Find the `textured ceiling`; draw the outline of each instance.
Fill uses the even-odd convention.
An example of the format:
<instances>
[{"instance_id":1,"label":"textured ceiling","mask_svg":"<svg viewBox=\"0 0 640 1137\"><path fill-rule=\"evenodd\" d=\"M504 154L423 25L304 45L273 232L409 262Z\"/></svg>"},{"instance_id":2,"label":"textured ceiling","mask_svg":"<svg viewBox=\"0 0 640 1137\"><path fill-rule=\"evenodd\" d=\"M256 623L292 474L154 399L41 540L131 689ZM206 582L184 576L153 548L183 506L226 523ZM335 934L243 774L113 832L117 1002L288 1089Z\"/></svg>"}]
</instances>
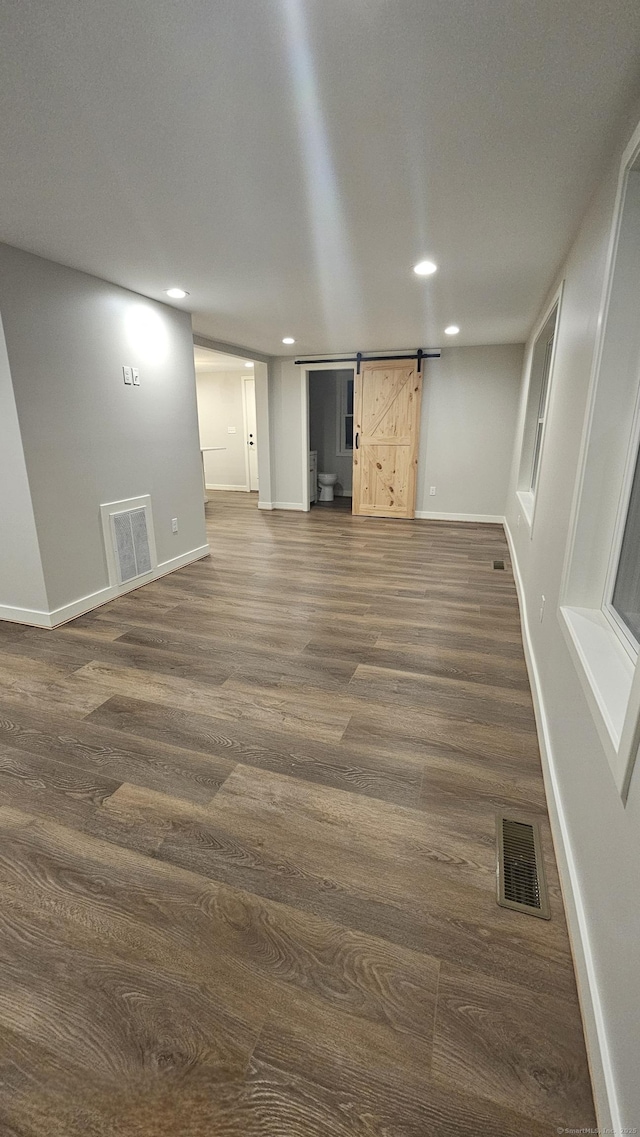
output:
<instances>
[{"instance_id":1,"label":"textured ceiling","mask_svg":"<svg viewBox=\"0 0 640 1137\"><path fill-rule=\"evenodd\" d=\"M235 0L3 0L0 12L0 238L157 298L173 283L186 287L196 332L274 354L440 345L446 323L460 324L458 343L522 342L579 221L625 110L639 90L640 4L627 0ZM415 278L411 266L422 257L435 258L441 270L432 278ZM282 348L283 335L296 338L295 348Z\"/></svg>"}]
</instances>

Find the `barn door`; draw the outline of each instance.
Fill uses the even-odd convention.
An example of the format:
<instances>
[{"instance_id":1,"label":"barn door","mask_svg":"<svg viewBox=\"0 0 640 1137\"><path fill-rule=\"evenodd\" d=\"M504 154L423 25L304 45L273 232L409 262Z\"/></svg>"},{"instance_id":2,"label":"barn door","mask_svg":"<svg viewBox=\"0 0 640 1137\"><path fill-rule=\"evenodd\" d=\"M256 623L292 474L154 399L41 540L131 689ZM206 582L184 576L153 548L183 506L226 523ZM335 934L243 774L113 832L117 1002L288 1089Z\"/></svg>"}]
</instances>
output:
<instances>
[{"instance_id":1,"label":"barn door","mask_svg":"<svg viewBox=\"0 0 640 1137\"><path fill-rule=\"evenodd\" d=\"M418 451L422 375L417 373L415 364L388 364L372 362L361 364L361 373L355 377L353 476L353 501L352 510L354 514L408 518L414 518Z\"/></svg>"}]
</instances>

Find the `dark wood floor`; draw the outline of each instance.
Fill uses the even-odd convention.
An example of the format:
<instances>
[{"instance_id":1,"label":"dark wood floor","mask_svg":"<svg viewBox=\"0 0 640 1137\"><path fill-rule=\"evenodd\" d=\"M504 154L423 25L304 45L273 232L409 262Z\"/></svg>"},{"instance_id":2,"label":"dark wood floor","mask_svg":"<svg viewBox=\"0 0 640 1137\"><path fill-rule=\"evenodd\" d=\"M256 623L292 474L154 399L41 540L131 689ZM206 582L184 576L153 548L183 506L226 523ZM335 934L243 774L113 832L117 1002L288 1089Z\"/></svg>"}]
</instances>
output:
<instances>
[{"instance_id":1,"label":"dark wood floor","mask_svg":"<svg viewBox=\"0 0 640 1137\"><path fill-rule=\"evenodd\" d=\"M595 1124L570 952L549 831L514 589L503 532L498 526L355 519L343 511L315 508L308 514L257 512L254 495L213 494L208 513L212 556L52 632L0 624L0 1132L3 1137L450 1137L543 1135ZM504 806L542 818L553 917L549 923L496 906L493 814ZM506 571L493 571L493 558L505 558Z\"/></svg>"}]
</instances>

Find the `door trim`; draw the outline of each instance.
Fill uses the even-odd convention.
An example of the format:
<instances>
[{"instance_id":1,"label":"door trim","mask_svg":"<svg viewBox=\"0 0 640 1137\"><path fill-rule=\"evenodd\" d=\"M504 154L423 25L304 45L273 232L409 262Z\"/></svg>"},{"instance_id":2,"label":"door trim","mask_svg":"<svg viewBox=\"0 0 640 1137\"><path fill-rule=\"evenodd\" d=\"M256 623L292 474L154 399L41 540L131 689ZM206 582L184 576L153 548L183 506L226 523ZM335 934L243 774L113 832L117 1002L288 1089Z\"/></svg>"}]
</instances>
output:
<instances>
[{"instance_id":1,"label":"door trim","mask_svg":"<svg viewBox=\"0 0 640 1137\"><path fill-rule=\"evenodd\" d=\"M251 483L248 439L248 422L247 399L247 391L246 384L251 380L254 384L254 402L256 389L255 380L255 375L242 375L242 397L243 419L243 426L245 445L244 459L245 461L245 486L241 488L251 493ZM259 443L257 435L257 401L256 404L256 442Z\"/></svg>"}]
</instances>

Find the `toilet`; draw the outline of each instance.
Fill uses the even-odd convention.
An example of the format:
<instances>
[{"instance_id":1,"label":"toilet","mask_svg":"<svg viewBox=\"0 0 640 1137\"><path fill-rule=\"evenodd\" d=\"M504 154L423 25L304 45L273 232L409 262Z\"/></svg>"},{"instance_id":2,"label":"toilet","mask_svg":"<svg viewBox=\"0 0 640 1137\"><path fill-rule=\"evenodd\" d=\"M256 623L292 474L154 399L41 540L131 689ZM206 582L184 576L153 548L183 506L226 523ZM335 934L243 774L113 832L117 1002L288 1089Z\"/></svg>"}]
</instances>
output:
<instances>
[{"instance_id":1,"label":"toilet","mask_svg":"<svg viewBox=\"0 0 640 1137\"><path fill-rule=\"evenodd\" d=\"M324 502L334 501L334 489L337 479L337 474L318 473L318 481L320 489L319 501Z\"/></svg>"}]
</instances>

